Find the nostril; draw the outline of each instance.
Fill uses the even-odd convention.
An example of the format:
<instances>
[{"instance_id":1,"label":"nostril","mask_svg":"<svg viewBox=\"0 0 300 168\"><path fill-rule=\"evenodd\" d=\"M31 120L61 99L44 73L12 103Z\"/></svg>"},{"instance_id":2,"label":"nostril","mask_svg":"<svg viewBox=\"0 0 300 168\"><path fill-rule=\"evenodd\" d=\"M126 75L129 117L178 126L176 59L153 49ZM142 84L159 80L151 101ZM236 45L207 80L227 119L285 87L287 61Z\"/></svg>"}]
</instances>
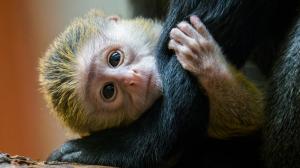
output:
<instances>
[{"instance_id":1,"label":"nostril","mask_svg":"<svg viewBox=\"0 0 300 168\"><path fill-rule=\"evenodd\" d=\"M129 85L130 81L129 79L124 79L124 84Z\"/></svg>"},{"instance_id":2,"label":"nostril","mask_svg":"<svg viewBox=\"0 0 300 168\"><path fill-rule=\"evenodd\" d=\"M125 79L124 82L125 85L129 86L133 86L135 84L134 80L130 79Z\"/></svg>"},{"instance_id":3,"label":"nostril","mask_svg":"<svg viewBox=\"0 0 300 168\"><path fill-rule=\"evenodd\" d=\"M139 72L135 69L132 69L132 71L136 74Z\"/></svg>"},{"instance_id":4,"label":"nostril","mask_svg":"<svg viewBox=\"0 0 300 168\"><path fill-rule=\"evenodd\" d=\"M133 86L135 83L132 79L129 83L130 86Z\"/></svg>"}]
</instances>

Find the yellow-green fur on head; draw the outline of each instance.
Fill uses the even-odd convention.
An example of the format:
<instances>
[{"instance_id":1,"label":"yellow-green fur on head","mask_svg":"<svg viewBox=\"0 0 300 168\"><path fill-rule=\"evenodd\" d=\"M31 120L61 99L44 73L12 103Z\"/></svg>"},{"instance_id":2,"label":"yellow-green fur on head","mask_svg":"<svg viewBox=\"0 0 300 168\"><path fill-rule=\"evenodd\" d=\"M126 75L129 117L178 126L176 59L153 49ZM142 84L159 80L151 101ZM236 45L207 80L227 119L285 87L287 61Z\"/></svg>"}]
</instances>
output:
<instances>
[{"instance_id":1,"label":"yellow-green fur on head","mask_svg":"<svg viewBox=\"0 0 300 168\"><path fill-rule=\"evenodd\" d=\"M81 134L85 134L95 130L94 126L102 124L96 123L97 119L90 117L88 113L85 111L83 101L82 101L78 92L79 83L78 76L78 59L76 59L76 55L86 41L95 36L101 35L101 31L108 21L99 11L93 11L83 17L75 19L62 34L58 36L50 46L45 55L40 60L39 69L40 73L39 82L40 80L41 89L48 104L52 111L58 118L62 122L73 131ZM152 32L149 30L153 26L153 22L149 20L145 20L141 18L129 21L142 26L140 27L147 32ZM152 33L148 33L149 38L153 38ZM112 127L108 125L107 127Z\"/></svg>"}]
</instances>

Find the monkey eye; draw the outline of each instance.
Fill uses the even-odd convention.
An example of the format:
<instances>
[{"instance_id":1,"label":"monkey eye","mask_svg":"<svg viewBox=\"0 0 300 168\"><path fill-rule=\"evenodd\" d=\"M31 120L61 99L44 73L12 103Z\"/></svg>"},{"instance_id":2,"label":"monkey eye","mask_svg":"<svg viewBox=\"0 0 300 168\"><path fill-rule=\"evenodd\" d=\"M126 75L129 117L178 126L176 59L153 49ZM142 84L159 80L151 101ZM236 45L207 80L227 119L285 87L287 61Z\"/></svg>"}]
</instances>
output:
<instances>
[{"instance_id":1,"label":"monkey eye","mask_svg":"<svg viewBox=\"0 0 300 168\"><path fill-rule=\"evenodd\" d=\"M116 67L120 64L122 56L120 52L121 51L115 51L111 53L110 54L108 61L109 63L112 67Z\"/></svg>"},{"instance_id":2,"label":"monkey eye","mask_svg":"<svg viewBox=\"0 0 300 168\"><path fill-rule=\"evenodd\" d=\"M109 83L107 84L102 88L101 92L101 96L107 101L109 101L113 100L116 94L116 92L115 87L113 83Z\"/></svg>"}]
</instances>

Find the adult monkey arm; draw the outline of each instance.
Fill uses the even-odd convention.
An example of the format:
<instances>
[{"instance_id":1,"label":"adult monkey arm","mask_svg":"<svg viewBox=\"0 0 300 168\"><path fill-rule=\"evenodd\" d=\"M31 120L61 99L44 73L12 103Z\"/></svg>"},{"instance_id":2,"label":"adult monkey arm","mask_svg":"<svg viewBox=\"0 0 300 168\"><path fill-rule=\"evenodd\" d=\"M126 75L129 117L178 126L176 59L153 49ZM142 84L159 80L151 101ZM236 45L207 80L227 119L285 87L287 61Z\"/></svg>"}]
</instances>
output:
<instances>
[{"instance_id":1,"label":"adult monkey arm","mask_svg":"<svg viewBox=\"0 0 300 168\"><path fill-rule=\"evenodd\" d=\"M300 21L299 16L297 21L294 25L291 33L284 47L284 52L274 68L273 76L272 76L270 84L269 93L267 96L268 104L267 103L266 125L264 129L264 142L263 149L267 167L274 168L294 168L299 167L300 163L299 161L300 147L299 140L300 136L299 132L300 126L299 120L300 116L300 90L299 86L300 80L300 52L299 54L300 46Z\"/></svg>"},{"instance_id":2,"label":"adult monkey arm","mask_svg":"<svg viewBox=\"0 0 300 168\"><path fill-rule=\"evenodd\" d=\"M265 141L263 145L264 151L264 157L267 167L299 167L299 122L299 83L299 64L300 60L299 53L299 1L293 0L288 2L280 0L273 1L267 0L263 1L227 1L227 4L223 1L210 1L210 3L202 3L206 8L202 10L197 10L196 14L198 14L218 42L222 47L224 52L228 59L239 68L243 65L246 59L252 56L263 72L269 77L271 77L271 83L267 98L265 127L263 135ZM279 25L278 20L282 21ZM198 7L202 6L198 3ZM211 18L207 17L211 14Z\"/></svg>"},{"instance_id":3,"label":"adult monkey arm","mask_svg":"<svg viewBox=\"0 0 300 168\"><path fill-rule=\"evenodd\" d=\"M208 81L207 85L214 91L212 92L207 92L207 94L212 101L210 101L210 116L208 132L209 136L215 138L224 139L232 137L243 136L249 135L258 130L262 128L264 117L263 111L264 111L263 101L263 97L261 92L257 90L255 86L247 81L241 73L242 72L235 72L234 77L230 76L228 77L232 78L228 81L228 79L220 79L218 82ZM222 101L226 101L226 105L221 103Z\"/></svg>"},{"instance_id":4,"label":"adult monkey arm","mask_svg":"<svg viewBox=\"0 0 300 168\"><path fill-rule=\"evenodd\" d=\"M177 25L177 28L173 28L170 33L171 39L169 43L169 48L174 50L179 61L183 67L185 69L192 73L197 79L199 84L203 85L205 91L209 98L210 111L209 113L210 117L208 133L210 137L223 139L241 136L249 135L261 128L263 119L263 106L262 93L238 71L227 62L220 48L201 21L195 16L190 16L191 25L183 21Z\"/></svg>"}]
</instances>

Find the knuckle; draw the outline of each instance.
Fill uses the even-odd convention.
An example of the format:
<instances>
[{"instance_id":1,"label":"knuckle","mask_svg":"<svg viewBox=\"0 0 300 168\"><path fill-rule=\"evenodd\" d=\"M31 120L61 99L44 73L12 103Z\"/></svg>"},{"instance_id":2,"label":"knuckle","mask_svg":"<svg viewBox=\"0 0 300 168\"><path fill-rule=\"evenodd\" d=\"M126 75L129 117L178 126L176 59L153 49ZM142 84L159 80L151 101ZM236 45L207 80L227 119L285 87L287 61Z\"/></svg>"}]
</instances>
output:
<instances>
[{"instance_id":1,"label":"knuckle","mask_svg":"<svg viewBox=\"0 0 300 168\"><path fill-rule=\"evenodd\" d=\"M191 53L190 49L186 47L182 47L181 49L181 53L185 55L191 55Z\"/></svg>"},{"instance_id":2,"label":"knuckle","mask_svg":"<svg viewBox=\"0 0 300 168\"><path fill-rule=\"evenodd\" d=\"M177 28L173 28L173 32L174 34L178 34L179 31L181 31Z\"/></svg>"},{"instance_id":3,"label":"knuckle","mask_svg":"<svg viewBox=\"0 0 300 168\"><path fill-rule=\"evenodd\" d=\"M189 27L187 23L183 22L182 22L180 26L181 29L187 31Z\"/></svg>"},{"instance_id":4,"label":"knuckle","mask_svg":"<svg viewBox=\"0 0 300 168\"><path fill-rule=\"evenodd\" d=\"M187 64L183 63L181 64L184 70L185 69L189 69L189 66Z\"/></svg>"},{"instance_id":5,"label":"knuckle","mask_svg":"<svg viewBox=\"0 0 300 168\"><path fill-rule=\"evenodd\" d=\"M189 46L194 49L198 48L198 43L195 39L192 39L191 41L190 39Z\"/></svg>"},{"instance_id":6,"label":"knuckle","mask_svg":"<svg viewBox=\"0 0 300 168\"><path fill-rule=\"evenodd\" d=\"M203 24L199 23L197 27L198 32L201 33L205 31L205 28Z\"/></svg>"},{"instance_id":7,"label":"knuckle","mask_svg":"<svg viewBox=\"0 0 300 168\"><path fill-rule=\"evenodd\" d=\"M201 44L202 48L206 51L212 51L214 47L214 46L211 42L207 41L203 41Z\"/></svg>"},{"instance_id":8,"label":"knuckle","mask_svg":"<svg viewBox=\"0 0 300 168\"><path fill-rule=\"evenodd\" d=\"M174 28L172 29L170 34L171 38L177 39L180 38L180 30L178 28Z\"/></svg>"},{"instance_id":9,"label":"knuckle","mask_svg":"<svg viewBox=\"0 0 300 168\"><path fill-rule=\"evenodd\" d=\"M170 37L174 37L175 34L176 36L176 29L174 28L172 28L170 32Z\"/></svg>"}]
</instances>

